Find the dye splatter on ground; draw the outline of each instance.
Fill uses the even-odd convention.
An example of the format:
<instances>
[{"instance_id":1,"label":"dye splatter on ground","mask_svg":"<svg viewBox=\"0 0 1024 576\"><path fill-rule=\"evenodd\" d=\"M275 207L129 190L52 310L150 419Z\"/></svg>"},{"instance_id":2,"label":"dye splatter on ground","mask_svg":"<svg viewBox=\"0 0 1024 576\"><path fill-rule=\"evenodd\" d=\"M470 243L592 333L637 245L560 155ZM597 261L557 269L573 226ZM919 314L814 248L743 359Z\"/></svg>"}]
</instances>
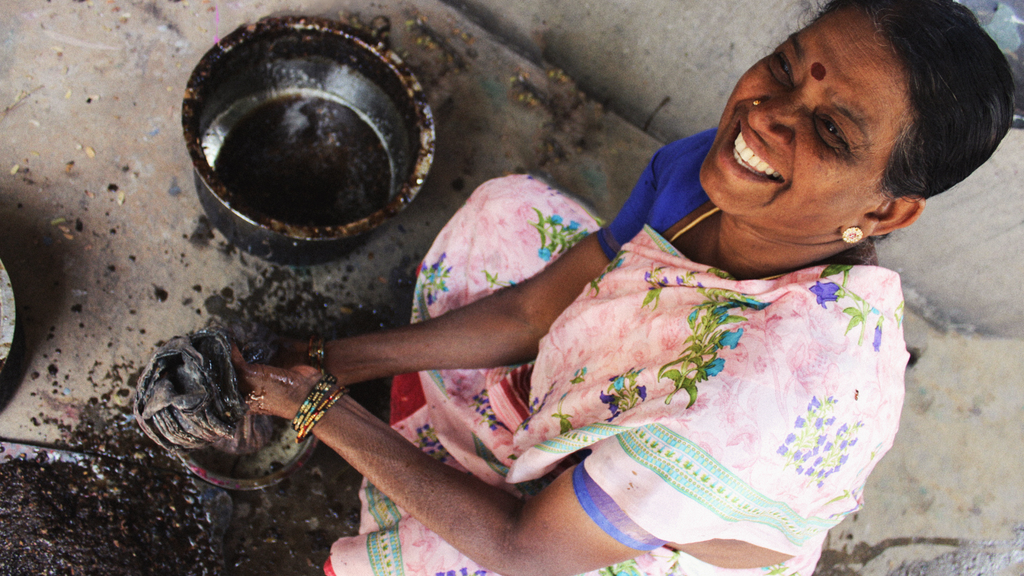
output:
<instances>
[{"instance_id":1,"label":"dye splatter on ground","mask_svg":"<svg viewBox=\"0 0 1024 576\"><path fill-rule=\"evenodd\" d=\"M204 495L190 479L180 475L103 457L84 464L15 459L0 463L0 524L3 534L0 549L0 573L11 576L62 575L75 574L85 576L130 576L161 573L188 576L210 576L221 573L222 561L221 544L207 517L203 502Z\"/></svg>"}]
</instances>

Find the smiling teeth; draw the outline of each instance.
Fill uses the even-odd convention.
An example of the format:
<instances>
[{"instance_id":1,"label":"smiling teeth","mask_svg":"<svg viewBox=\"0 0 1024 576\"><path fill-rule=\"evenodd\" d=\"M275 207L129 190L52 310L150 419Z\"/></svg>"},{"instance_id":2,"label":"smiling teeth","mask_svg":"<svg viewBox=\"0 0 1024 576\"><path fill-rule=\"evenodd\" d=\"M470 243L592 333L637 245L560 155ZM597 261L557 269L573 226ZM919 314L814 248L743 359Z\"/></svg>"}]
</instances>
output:
<instances>
[{"instance_id":1,"label":"smiling teeth","mask_svg":"<svg viewBox=\"0 0 1024 576\"><path fill-rule=\"evenodd\" d=\"M734 157L741 165L756 172L760 172L772 178L781 178L780 174L766 162L759 157L747 146L741 132L735 140Z\"/></svg>"}]
</instances>

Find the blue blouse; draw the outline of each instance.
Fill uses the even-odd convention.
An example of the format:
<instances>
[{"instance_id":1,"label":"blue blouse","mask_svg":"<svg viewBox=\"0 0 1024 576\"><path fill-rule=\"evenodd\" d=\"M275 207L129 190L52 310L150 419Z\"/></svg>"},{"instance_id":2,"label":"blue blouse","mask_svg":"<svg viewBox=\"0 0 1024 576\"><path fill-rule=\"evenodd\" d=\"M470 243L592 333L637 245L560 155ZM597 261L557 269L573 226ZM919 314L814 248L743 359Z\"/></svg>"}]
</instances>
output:
<instances>
[{"instance_id":1,"label":"blue blouse","mask_svg":"<svg viewBox=\"0 0 1024 576\"><path fill-rule=\"evenodd\" d=\"M613 259L623 245L640 232L646 223L657 231L663 233L691 212L709 200L699 181L700 168L709 151L718 129L711 129L666 145L657 151L639 179L628 199L613 221L599 232L598 240L608 259Z\"/></svg>"}]
</instances>

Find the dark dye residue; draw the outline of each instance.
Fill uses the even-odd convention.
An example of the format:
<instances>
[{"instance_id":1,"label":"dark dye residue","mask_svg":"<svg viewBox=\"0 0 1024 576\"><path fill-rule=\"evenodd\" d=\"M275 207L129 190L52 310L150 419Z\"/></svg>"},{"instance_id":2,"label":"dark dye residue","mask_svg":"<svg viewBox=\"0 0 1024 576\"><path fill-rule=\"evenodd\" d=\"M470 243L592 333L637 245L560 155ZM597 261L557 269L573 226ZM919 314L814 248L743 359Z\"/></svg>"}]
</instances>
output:
<instances>
[{"instance_id":1,"label":"dark dye residue","mask_svg":"<svg viewBox=\"0 0 1024 576\"><path fill-rule=\"evenodd\" d=\"M0 463L0 522L7 537L0 549L0 574L69 574L114 576L148 574L205 575L219 574L222 569L221 546L212 539L198 491L190 481L177 474L153 471L142 466L105 459L87 465L68 462L38 462L33 460L15 459Z\"/></svg>"},{"instance_id":2,"label":"dark dye residue","mask_svg":"<svg viewBox=\"0 0 1024 576\"><path fill-rule=\"evenodd\" d=\"M304 226L329 226L350 223L370 215L388 204L391 175L389 159L380 139L370 126L344 105L321 98L301 96L286 96L265 102L245 117L228 133L215 163L216 172L236 200L255 212L288 224Z\"/></svg>"},{"instance_id":3,"label":"dark dye residue","mask_svg":"<svg viewBox=\"0 0 1024 576\"><path fill-rule=\"evenodd\" d=\"M166 289L154 285L154 296L159 302L163 302L167 300L169 294Z\"/></svg>"}]
</instances>

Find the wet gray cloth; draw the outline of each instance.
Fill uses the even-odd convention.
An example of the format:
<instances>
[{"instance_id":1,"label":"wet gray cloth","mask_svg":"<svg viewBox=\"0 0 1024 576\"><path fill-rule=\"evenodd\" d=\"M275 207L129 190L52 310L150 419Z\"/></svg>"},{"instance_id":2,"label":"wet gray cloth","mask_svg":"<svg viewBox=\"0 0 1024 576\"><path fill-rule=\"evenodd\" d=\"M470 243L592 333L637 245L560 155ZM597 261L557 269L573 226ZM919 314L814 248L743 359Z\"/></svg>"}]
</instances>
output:
<instances>
[{"instance_id":1,"label":"wet gray cloth","mask_svg":"<svg viewBox=\"0 0 1024 576\"><path fill-rule=\"evenodd\" d=\"M211 446L231 453L248 453L257 450L268 442L272 431L269 417L249 414L247 406L239 391L237 377L231 361L231 345L234 340L249 362L266 362L276 350L267 330L256 327L233 326L229 328L204 329L189 335L174 338L158 349L139 378L133 400L133 409L136 420L146 434L162 447L175 453Z\"/></svg>"}]
</instances>

